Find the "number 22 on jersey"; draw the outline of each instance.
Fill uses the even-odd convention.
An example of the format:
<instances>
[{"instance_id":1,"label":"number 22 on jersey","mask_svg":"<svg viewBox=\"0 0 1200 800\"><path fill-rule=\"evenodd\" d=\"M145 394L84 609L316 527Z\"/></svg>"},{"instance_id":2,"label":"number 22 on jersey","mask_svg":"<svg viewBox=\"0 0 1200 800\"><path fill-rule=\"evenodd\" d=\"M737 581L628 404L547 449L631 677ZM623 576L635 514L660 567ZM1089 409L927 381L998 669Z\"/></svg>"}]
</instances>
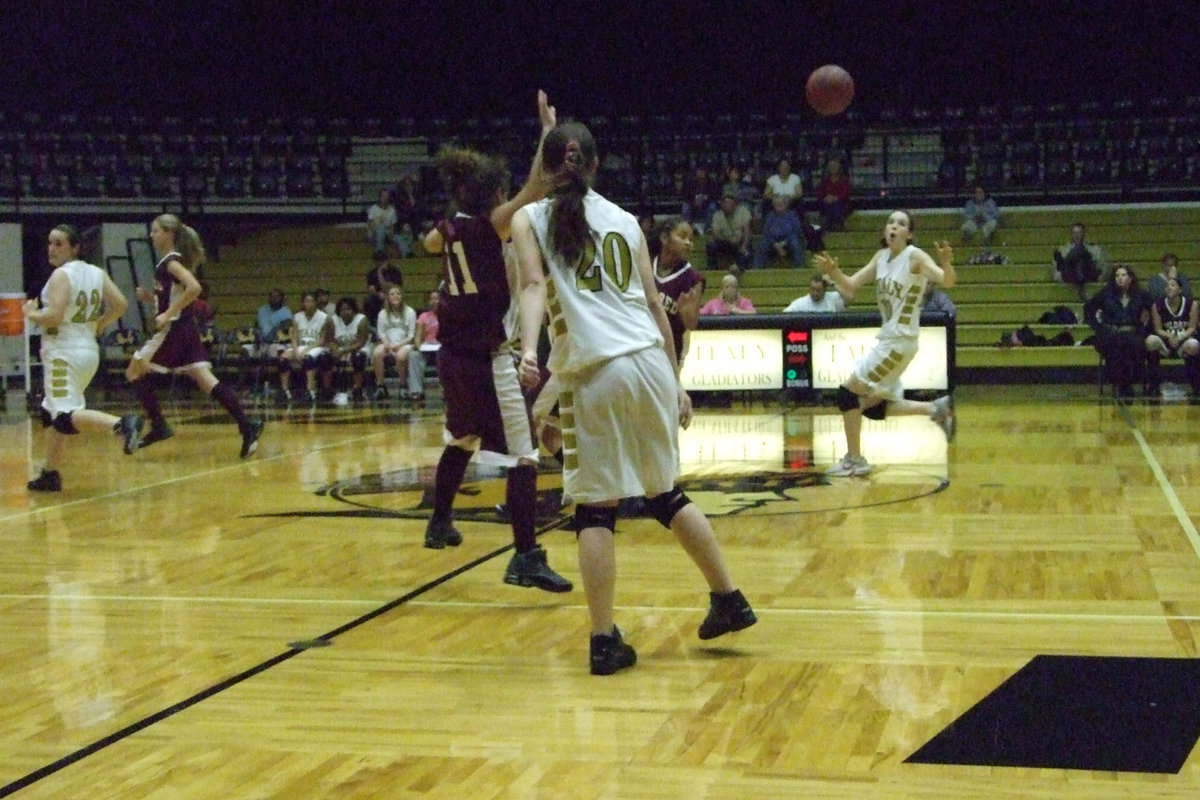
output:
<instances>
[{"instance_id":1,"label":"number 22 on jersey","mask_svg":"<svg viewBox=\"0 0 1200 800\"><path fill-rule=\"evenodd\" d=\"M73 323L84 323L97 320L101 315L101 293L97 290L93 289L89 295L82 291L78 292L74 300L75 312L69 320Z\"/></svg>"}]
</instances>

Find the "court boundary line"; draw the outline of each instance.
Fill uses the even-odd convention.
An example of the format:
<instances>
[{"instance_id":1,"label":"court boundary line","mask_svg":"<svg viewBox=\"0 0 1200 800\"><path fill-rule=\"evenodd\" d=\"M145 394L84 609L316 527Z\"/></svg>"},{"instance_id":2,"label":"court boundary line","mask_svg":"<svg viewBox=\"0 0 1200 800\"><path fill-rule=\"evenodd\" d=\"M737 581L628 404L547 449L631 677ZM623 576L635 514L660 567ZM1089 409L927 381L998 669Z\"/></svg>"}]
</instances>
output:
<instances>
[{"instance_id":1,"label":"court boundary line","mask_svg":"<svg viewBox=\"0 0 1200 800\"><path fill-rule=\"evenodd\" d=\"M286 650L251 667L194 693L188 697L135 721L9 783L0 786L0 798L6 797L135 734L206 700L306 651L309 647L298 642ZM456 577L513 549L514 544L508 544L482 555L383 604L323 634L304 641L328 643L333 639L397 608ZM538 536L561 525L568 517L563 515L535 530Z\"/></svg>"},{"instance_id":2,"label":"court boundary line","mask_svg":"<svg viewBox=\"0 0 1200 800\"><path fill-rule=\"evenodd\" d=\"M1141 430L1138 426L1126 403L1117 401L1117 409L1128 426L1167 501L1198 558L1200 558L1200 533L1192 522L1170 481Z\"/></svg>"}]
</instances>

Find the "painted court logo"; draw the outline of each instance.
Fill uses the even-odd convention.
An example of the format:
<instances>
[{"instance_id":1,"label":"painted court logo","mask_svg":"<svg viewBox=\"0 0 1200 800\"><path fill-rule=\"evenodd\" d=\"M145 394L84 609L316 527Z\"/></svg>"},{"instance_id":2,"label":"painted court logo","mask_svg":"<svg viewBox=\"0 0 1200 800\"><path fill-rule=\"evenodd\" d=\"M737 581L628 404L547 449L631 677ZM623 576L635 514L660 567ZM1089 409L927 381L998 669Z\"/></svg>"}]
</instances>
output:
<instances>
[{"instance_id":1,"label":"painted court logo","mask_svg":"<svg viewBox=\"0 0 1200 800\"><path fill-rule=\"evenodd\" d=\"M730 516L798 513L804 511L803 493L814 487L827 486L829 482L819 473L796 470L788 472L763 472L741 475L712 475L682 479L679 486L708 516ZM327 497L349 508L321 511L301 511L267 516L365 517L427 520L432 512L435 468L431 466L371 474L330 482L315 491L318 496ZM508 524L503 509L505 498L505 479L502 471L473 467L468 472L454 504L456 520ZM574 506L563 501L560 472L541 472L538 480L537 523L540 528L558 522L569 528ZM642 516L640 500L622 502L621 517Z\"/></svg>"}]
</instances>

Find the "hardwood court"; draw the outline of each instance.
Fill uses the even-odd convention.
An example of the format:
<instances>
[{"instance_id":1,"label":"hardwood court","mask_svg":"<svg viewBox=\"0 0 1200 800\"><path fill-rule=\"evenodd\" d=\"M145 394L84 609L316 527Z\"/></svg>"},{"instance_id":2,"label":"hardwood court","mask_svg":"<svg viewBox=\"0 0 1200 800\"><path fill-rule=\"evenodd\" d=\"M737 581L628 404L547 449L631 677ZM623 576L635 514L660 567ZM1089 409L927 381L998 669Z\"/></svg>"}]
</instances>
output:
<instances>
[{"instance_id":1,"label":"hardwood court","mask_svg":"<svg viewBox=\"0 0 1200 800\"><path fill-rule=\"evenodd\" d=\"M991 766L984 763L916 764L905 760L1038 656L1138 656L1194 663L1200 631L1200 542L1193 524L1200 500L1200 406L1100 403L1093 387L965 388L958 391L960 434L949 447L925 419L870 424L863 442L878 471L868 479L821 480L814 470L841 455L841 423L833 408L755 406L703 412L682 443L688 492L709 511L736 576L760 614L757 627L705 644L695 637L707 603L702 580L666 532L648 520L619 523L617 619L641 659L635 668L605 679L587 675L587 619L571 533L557 529L558 474L541 475L550 562L578 584L572 594L552 595L501 583L510 537L493 507L504 496L500 479L470 476L460 499L461 548L425 550L423 502L440 448L439 414L333 408L272 410L258 456L240 463L237 435L221 411L200 403L174 409L175 438L126 458L115 440L78 437L62 495L28 496L23 485L40 459L41 441L23 410L11 407L0 428L3 505L0 511L0 686L0 794L28 798L956 798L1195 798L1200 790L1200 762L1193 752L1177 773ZM1020 721L990 729L993 744ZM1114 721L1125 691L1110 690ZM1077 736L1103 736L1108 719ZM1195 683L1181 705L1200 706Z\"/></svg>"}]
</instances>

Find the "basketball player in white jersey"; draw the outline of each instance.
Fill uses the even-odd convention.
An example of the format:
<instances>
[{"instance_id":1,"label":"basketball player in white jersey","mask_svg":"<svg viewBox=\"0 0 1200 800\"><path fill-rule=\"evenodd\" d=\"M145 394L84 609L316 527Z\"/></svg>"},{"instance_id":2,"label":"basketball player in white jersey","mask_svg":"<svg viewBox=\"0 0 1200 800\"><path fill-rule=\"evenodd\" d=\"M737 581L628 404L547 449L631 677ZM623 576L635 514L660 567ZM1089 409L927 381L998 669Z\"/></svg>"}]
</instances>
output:
<instances>
[{"instance_id":1,"label":"basketball player in white jersey","mask_svg":"<svg viewBox=\"0 0 1200 800\"><path fill-rule=\"evenodd\" d=\"M28 483L29 490L55 492L62 490L61 469L67 437L84 431L110 432L123 437L125 454L135 452L143 421L138 415L115 416L86 408L84 392L100 364L97 333L120 318L128 306L127 299L103 270L79 259L81 245L78 233L70 225L58 225L48 235L48 261L55 268L39 299L28 300L23 309L26 319L42 327L41 350L45 388L41 417L48 434L45 464L38 478Z\"/></svg>"},{"instance_id":2,"label":"basketball player in white jersey","mask_svg":"<svg viewBox=\"0 0 1200 800\"><path fill-rule=\"evenodd\" d=\"M921 304L929 281L951 288L956 282L952 248L945 242L936 243L938 264L925 252L911 244L915 226L908 211L899 210L890 214L884 229L883 246L864 267L848 277L839 268L838 260L827 253L818 253L814 259L819 270L834 281L840 294L849 302L857 290L874 279L883 323L874 348L858 360L851 375L839 389L837 401L843 416L847 441L847 454L825 474L832 476L866 476L872 468L861 452L862 417L879 420L889 415L927 415L942 428L948 439L953 439L955 419L952 398L948 395L930 403L904 400L901 375L917 353Z\"/></svg>"},{"instance_id":3,"label":"basketball player in white jersey","mask_svg":"<svg viewBox=\"0 0 1200 800\"><path fill-rule=\"evenodd\" d=\"M333 368L325 376L327 394L336 388L332 386L334 375L341 367L349 367L352 375L352 398L356 403L363 400L363 379L370 356L371 328L366 316L359 312L355 299L347 296L338 300L335 314L331 321L333 327L330 354L333 360ZM338 397L345 401L344 393L339 389L334 402L340 404Z\"/></svg>"},{"instance_id":4,"label":"basketball player in white jersey","mask_svg":"<svg viewBox=\"0 0 1200 800\"><path fill-rule=\"evenodd\" d=\"M317 376L332 367L332 357L328 348L333 336L332 318L319 308L315 292L306 291L302 293L301 310L293 316L290 334L291 345L284 350L280 357L279 377L284 398L288 401L293 397L290 388L292 370L303 368L308 399L312 403L317 403Z\"/></svg>"},{"instance_id":5,"label":"basketball player in white jersey","mask_svg":"<svg viewBox=\"0 0 1200 800\"><path fill-rule=\"evenodd\" d=\"M564 123L549 131L543 143L542 172L554 180L554 194L516 212L511 232L521 268L521 379L530 387L540 380L537 353L538 333L548 307L553 343L547 368L560 380L564 447L564 490L575 499L580 564L591 620L590 671L603 676L634 665L637 656L614 625L616 506L621 498L645 496L648 513L673 532L704 576L710 588L710 609L698 632L706 640L750 626L757 620L745 597L734 587L709 521L676 485L679 472L678 425L690 422L692 404L678 382L678 367L669 324L655 282L646 240L635 218L589 188L598 163L595 140L581 123Z\"/></svg>"}]
</instances>

